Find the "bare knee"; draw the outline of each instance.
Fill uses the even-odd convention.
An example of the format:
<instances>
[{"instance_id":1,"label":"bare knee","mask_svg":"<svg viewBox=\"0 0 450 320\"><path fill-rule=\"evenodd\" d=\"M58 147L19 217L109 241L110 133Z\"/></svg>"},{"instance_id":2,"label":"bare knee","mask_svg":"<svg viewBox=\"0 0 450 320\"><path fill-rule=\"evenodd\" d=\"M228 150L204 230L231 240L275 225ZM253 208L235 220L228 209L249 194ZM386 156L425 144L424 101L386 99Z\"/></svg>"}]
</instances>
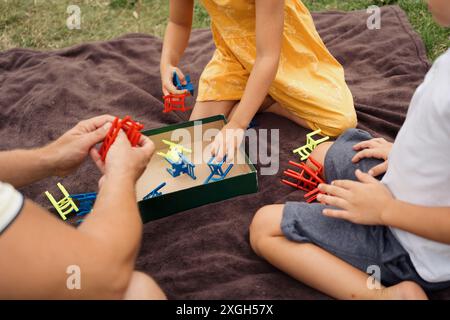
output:
<instances>
[{"instance_id":1,"label":"bare knee","mask_svg":"<svg viewBox=\"0 0 450 320\"><path fill-rule=\"evenodd\" d=\"M144 273L136 271L134 271L131 278L123 300L167 300L166 296L162 290L156 282L150 277Z\"/></svg>"},{"instance_id":2,"label":"bare knee","mask_svg":"<svg viewBox=\"0 0 450 320\"><path fill-rule=\"evenodd\" d=\"M328 151L333 144L333 142L324 142L320 144L311 152L310 157L314 159L314 160L322 165L325 163L325 158ZM307 165L313 169L317 169L313 163L308 159L307 161Z\"/></svg>"},{"instance_id":3,"label":"bare knee","mask_svg":"<svg viewBox=\"0 0 450 320\"><path fill-rule=\"evenodd\" d=\"M251 223L250 228L250 245L257 255L261 256L261 248L262 244L266 239L271 237L276 236L282 235L280 224L281 223L282 213L284 205L269 205L261 208L257 211Z\"/></svg>"}]
</instances>

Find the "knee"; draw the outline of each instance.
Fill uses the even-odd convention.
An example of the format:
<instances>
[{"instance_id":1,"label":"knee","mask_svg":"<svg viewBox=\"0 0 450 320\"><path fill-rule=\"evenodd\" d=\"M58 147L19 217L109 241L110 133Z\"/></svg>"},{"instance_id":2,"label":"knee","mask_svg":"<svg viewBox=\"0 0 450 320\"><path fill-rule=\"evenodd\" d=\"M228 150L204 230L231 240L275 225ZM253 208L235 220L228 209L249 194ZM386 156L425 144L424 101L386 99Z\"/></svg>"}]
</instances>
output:
<instances>
[{"instance_id":1,"label":"knee","mask_svg":"<svg viewBox=\"0 0 450 320\"><path fill-rule=\"evenodd\" d=\"M325 158L327 153L329 149L333 144L333 142L324 142L320 144L311 152L310 157L312 158L319 163L323 165L325 162ZM310 168L315 169L317 169L316 168L309 159L308 159L306 163Z\"/></svg>"},{"instance_id":2,"label":"knee","mask_svg":"<svg viewBox=\"0 0 450 320\"><path fill-rule=\"evenodd\" d=\"M155 281L150 277L144 273L136 271L134 271L130 280L129 285L124 296L124 300L166 300L167 298L163 291Z\"/></svg>"},{"instance_id":3,"label":"knee","mask_svg":"<svg viewBox=\"0 0 450 320\"><path fill-rule=\"evenodd\" d=\"M267 238L272 236L271 232L274 226L273 225L274 221L271 218L274 210L273 209L274 205L269 205L261 208L257 211L250 225L249 231L250 237L250 243L251 247L257 255L261 256L261 243Z\"/></svg>"}]
</instances>

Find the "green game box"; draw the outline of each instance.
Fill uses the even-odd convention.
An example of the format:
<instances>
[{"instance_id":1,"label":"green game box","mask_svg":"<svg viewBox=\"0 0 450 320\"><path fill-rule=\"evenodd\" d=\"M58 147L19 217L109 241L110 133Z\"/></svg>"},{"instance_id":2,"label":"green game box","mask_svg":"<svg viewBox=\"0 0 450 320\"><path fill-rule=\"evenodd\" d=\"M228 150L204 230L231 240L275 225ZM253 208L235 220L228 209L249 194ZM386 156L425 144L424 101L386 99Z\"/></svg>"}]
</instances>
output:
<instances>
[{"instance_id":1,"label":"green game box","mask_svg":"<svg viewBox=\"0 0 450 320\"><path fill-rule=\"evenodd\" d=\"M210 144L214 134L209 134L208 139L204 139L210 129L210 133L219 130L226 124L225 116L219 115L199 120L186 122L149 130L142 132L154 142L156 150L145 171L136 184L136 193L141 216L144 223L172 215L186 210L238 196L258 192L257 171L245 153L240 154L243 163L235 164L224 180L203 184L211 172L204 158L208 157L201 154L202 161L194 162L196 179L194 180L186 174L173 178L166 169L172 167L164 158L156 153L161 152L166 153L170 147L161 140L167 140L175 142L192 150L188 156L191 161L196 158L196 153L204 152L206 146ZM142 199L162 182L167 183L160 191L163 195L145 200ZM184 134L183 139L179 139L180 132Z\"/></svg>"}]
</instances>

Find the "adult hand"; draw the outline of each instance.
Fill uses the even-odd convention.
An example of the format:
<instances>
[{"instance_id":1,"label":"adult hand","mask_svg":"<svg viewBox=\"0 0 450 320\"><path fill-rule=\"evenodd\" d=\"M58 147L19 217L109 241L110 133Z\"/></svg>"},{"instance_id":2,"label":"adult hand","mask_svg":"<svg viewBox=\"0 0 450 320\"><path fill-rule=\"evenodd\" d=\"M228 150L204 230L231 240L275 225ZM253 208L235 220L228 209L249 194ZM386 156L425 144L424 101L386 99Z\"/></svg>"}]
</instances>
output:
<instances>
[{"instance_id":1,"label":"adult hand","mask_svg":"<svg viewBox=\"0 0 450 320\"><path fill-rule=\"evenodd\" d=\"M171 65L169 65L161 69L161 74L162 90L164 95L168 95L169 93L176 94L182 94L187 92L187 90L183 89L184 90L179 90L174 86L173 81L173 76L174 72L175 72L180 80L181 84L184 85L186 84L185 76L184 75L180 69Z\"/></svg>"},{"instance_id":2,"label":"adult hand","mask_svg":"<svg viewBox=\"0 0 450 320\"><path fill-rule=\"evenodd\" d=\"M96 117L81 121L74 127L68 131L59 138L42 149L49 156L51 160L52 174L59 176L64 176L75 170L84 160L89 153L89 150L104 139L114 118L114 116L106 115Z\"/></svg>"},{"instance_id":3,"label":"adult hand","mask_svg":"<svg viewBox=\"0 0 450 320\"><path fill-rule=\"evenodd\" d=\"M121 129L114 142L109 149L104 163L97 149L93 148L90 153L93 160L104 175L99 183L100 185L105 178L112 177L122 179L130 178L134 183L141 176L150 160L155 148L153 142L148 137L141 135L140 141L136 147L132 147L125 133Z\"/></svg>"},{"instance_id":4,"label":"adult hand","mask_svg":"<svg viewBox=\"0 0 450 320\"><path fill-rule=\"evenodd\" d=\"M374 225L383 225L383 211L391 205L395 200L388 188L372 176L356 169L356 176L360 182L348 180L334 180L331 185L323 184L319 185L319 190L328 194L319 194L317 199L321 202L342 209L324 209L323 214L330 217L344 219L357 224Z\"/></svg>"},{"instance_id":5,"label":"adult hand","mask_svg":"<svg viewBox=\"0 0 450 320\"><path fill-rule=\"evenodd\" d=\"M375 158L385 160L384 162L370 169L368 173L372 176L377 176L386 172L388 167L388 156L392 148L393 144L389 142L382 138L375 138L373 139L364 141L357 144L353 146L354 151L360 151L353 157L352 162L355 163L359 162L362 158Z\"/></svg>"}]
</instances>

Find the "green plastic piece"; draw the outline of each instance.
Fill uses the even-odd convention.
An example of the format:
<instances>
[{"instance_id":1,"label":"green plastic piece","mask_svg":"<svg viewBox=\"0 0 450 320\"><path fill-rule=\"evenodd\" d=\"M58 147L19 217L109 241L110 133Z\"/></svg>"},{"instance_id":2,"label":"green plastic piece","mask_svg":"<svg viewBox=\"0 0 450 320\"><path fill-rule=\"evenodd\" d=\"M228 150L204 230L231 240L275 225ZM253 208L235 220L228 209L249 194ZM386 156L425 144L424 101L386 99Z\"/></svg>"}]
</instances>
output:
<instances>
[{"instance_id":1,"label":"green plastic piece","mask_svg":"<svg viewBox=\"0 0 450 320\"><path fill-rule=\"evenodd\" d=\"M55 199L48 191L45 191L45 194L57 211L63 220L67 220L67 215L74 211L78 213L79 210L72 198L71 199L70 195L61 183L57 183L57 185L60 190L64 196L61 200L57 201Z\"/></svg>"},{"instance_id":2,"label":"green plastic piece","mask_svg":"<svg viewBox=\"0 0 450 320\"><path fill-rule=\"evenodd\" d=\"M306 138L306 143L305 145L294 150L293 149L293 153L298 153L300 157L301 161L302 161L306 160L314 149L320 144L328 140L329 140L329 136L324 136L323 138L316 140L313 137L313 136L322 134L320 129L317 130L312 132L306 135L307 139Z\"/></svg>"}]
</instances>

